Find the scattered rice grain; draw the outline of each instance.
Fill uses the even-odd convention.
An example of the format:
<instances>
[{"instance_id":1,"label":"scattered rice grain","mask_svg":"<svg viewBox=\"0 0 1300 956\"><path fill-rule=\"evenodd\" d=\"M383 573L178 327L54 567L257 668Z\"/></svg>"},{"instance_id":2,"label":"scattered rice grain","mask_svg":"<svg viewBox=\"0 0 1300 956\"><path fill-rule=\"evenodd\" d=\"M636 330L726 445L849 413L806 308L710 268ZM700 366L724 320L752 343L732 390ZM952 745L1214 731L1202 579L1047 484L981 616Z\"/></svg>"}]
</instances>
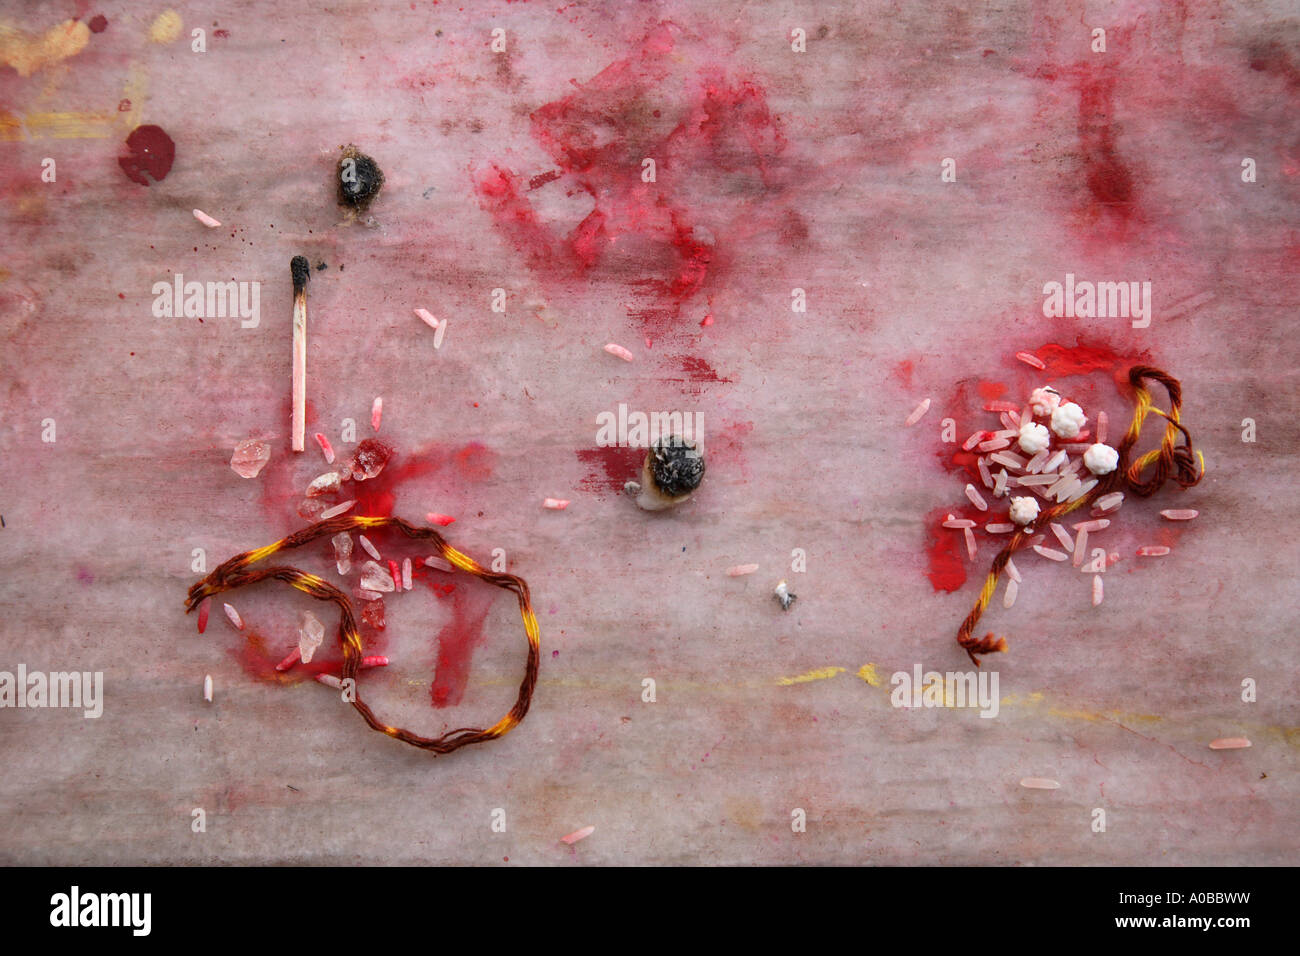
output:
<instances>
[{"instance_id":1,"label":"scattered rice grain","mask_svg":"<svg viewBox=\"0 0 1300 956\"><path fill-rule=\"evenodd\" d=\"M1033 550L1049 560L1060 562L1067 560L1068 554L1038 545L1034 545Z\"/></svg>"},{"instance_id":2,"label":"scattered rice grain","mask_svg":"<svg viewBox=\"0 0 1300 956\"><path fill-rule=\"evenodd\" d=\"M320 520L326 520L345 513L354 507L357 501L353 500L348 500L337 505L323 512L320 516Z\"/></svg>"},{"instance_id":3,"label":"scattered rice grain","mask_svg":"<svg viewBox=\"0 0 1300 956\"><path fill-rule=\"evenodd\" d=\"M1137 556L1147 557L1150 556L1165 556L1171 553L1171 549L1166 546L1162 546L1158 545L1154 546L1149 545L1139 547L1136 552Z\"/></svg>"},{"instance_id":4,"label":"scattered rice grain","mask_svg":"<svg viewBox=\"0 0 1300 956\"><path fill-rule=\"evenodd\" d=\"M1004 589L1003 603L1003 607L1009 609L1014 605L1018 593L1019 583L1016 579L1010 578L1007 582Z\"/></svg>"},{"instance_id":5,"label":"scattered rice grain","mask_svg":"<svg viewBox=\"0 0 1300 956\"><path fill-rule=\"evenodd\" d=\"M909 414L905 420L904 425L908 427L914 425L926 414L930 407L931 403L931 398L926 398L919 403L913 411Z\"/></svg>"},{"instance_id":6,"label":"scattered rice grain","mask_svg":"<svg viewBox=\"0 0 1300 956\"><path fill-rule=\"evenodd\" d=\"M985 499L971 483L967 483L965 487L965 494L974 506L981 511L988 511L988 505ZM975 524L972 522L971 527Z\"/></svg>"},{"instance_id":7,"label":"scattered rice grain","mask_svg":"<svg viewBox=\"0 0 1300 956\"><path fill-rule=\"evenodd\" d=\"M1092 604L1094 607L1102 604L1104 593L1104 587L1103 580L1100 574L1095 574L1093 578L1092 587Z\"/></svg>"},{"instance_id":8,"label":"scattered rice grain","mask_svg":"<svg viewBox=\"0 0 1300 956\"><path fill-rule=\"evenodd\" d=\"M1185 521L1194 519L1199 515L1199 511L1192 509L1167 509L1160 512L1161 516L1172 521Z\"/></svg>"},{"instance_id":9,"label":"scattered rice grain","mask_svg":"<svg viewBox=\"0 0 1300 956\"><path fill-rule=\"evenodd\" d=\"M1028 365L1040 370L1045 370L1046 366L1044 362L1036 356L1029 352L1021 351L1014 354L1015 358Z\"/></svg>"}]
</instances>

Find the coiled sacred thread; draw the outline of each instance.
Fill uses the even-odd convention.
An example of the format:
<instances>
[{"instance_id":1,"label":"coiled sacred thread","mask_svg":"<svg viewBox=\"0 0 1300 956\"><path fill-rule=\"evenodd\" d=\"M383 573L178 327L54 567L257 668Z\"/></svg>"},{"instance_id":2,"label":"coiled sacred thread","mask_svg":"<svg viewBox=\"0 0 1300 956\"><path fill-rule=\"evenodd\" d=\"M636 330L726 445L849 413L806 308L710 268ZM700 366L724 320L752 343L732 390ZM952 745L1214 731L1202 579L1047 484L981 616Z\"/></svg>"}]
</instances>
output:
<instances>
[{"instance_id":1,"label":"coiled sacred thread","mask_svg":"<svg viewBox=\"0 0 1300 956\"><path fill-rule=\"evenodd\" d=\"M1184 489L1197 485L1205 473L1204 456L1194 449L1190 433L1180 421L1182 394L1180 382L1162 370L1149 366L1133 366L1128 373L1129 382L1135 392L1135 406L1132 421L1117 450L1119 457L1116 469L1101 478L1089 493L1076 500L1053 505L1035 522L1043 526L1112 492L1126 490L1138 497L1151 497L1171 478ZM995 593L1001 574L1014 553L1030 542L1033 532L1021 525L994 560L973 608L958 629L956 640L976 666L980 666L979 655L1007 651L1007 640L990 632L979 638L973 636L974 629ZM1139 438L1148 415L1153 413L1167 420L1160 446L1130 462L1130 455ZM1165 412L1155 406L1146 384L1148 380L1159 383L1166 390L1171 410Z\"/></svg>"},{"instance_id":2,"label":"coiled sacred thread","mask_svg":"<svg viewBox=\"0 0 1300 956\"><path fill-rule=\"evenodd\" d=\"M528 644L525 672L515 703L506 715L488 728L459 728L432 739L382 722L356 692L350 702L371 728L413 746L439 754L449 753L461 747L500 738L520 723L528 712L537 681L540 653L539 628L526 582L515 575L490 571L449 545L436 530L412 525L397 517L373 517L346 515L322 521L300 530L275 543L231 558L189 589L185 605L187 614L195 610L207 597L269 579L282 581L318 600L331 602L340 608L339 638L343 653L342 679L356 682L363 654L361 638L349 599L342 591L315 575L287 566L251 567L280 552L296 548L321 538L347 531L391 527L414 539L432 541L440 556L458 569L516 594Z\"/></svg>"}]
</instances>

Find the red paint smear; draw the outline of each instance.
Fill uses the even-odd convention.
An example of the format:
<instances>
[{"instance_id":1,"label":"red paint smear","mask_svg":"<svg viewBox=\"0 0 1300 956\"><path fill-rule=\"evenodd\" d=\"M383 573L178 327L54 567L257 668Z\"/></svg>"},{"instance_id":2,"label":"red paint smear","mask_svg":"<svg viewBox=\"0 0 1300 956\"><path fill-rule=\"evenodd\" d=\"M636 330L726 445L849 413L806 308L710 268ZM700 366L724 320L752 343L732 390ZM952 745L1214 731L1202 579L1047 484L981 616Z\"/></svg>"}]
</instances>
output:
<instances>
[{"instance_id":1,"label":"red paint smear","mask_svg":"<svg viewBox=\"0 0 1300 956\"><path fill-rule=\"evenodd\" d=\"M910 388L912 385L912 379L914 368L914 362L911 360L904 360L897 363L893 368L890 375L905 388Z\"/></svg>"},{"instance_id":2,"label":"red paint smear","mask_svg":"<svg viewBox=\"0 0 1300 956\"><path fill-rule=\"evenodd\" d=\"M130 155L119 157L118 161L125 175L132 181L144 186L150 186L149 176L160 183L171 170L175 156L175 143L161 127L154 125L143 125L135 128L125 141Z\"/></svg>"},{"instance_id":3,"label":"red paint smear","mask_svg":"<svg viewBox=\"0 0 1300 956\"><path fill-rule=\"evenodd\" d=\"M1007 391L1007 387L1005 384L988 381L980 381L977 387L980 397L988 401L992 401L1000 399Z\"/></svg>"},{"instance_id":4,"label":"red paint smear","mask_svg":"<svg viewBox=\"0 0 1300 956\"><path fill-rule=\"evenodd\" d=\"M1105 372L1120 386L1122 391L1127 391L1127 372L1132 366L1151 363L1150 354L1144 350L1124 354L1104 343L1093 343L1077 340L1075 346L1065 346L1053 343L1045 344L1033 352L1047 367L1040 374L1047 378L1061 378Z\"/></svg>"},{"instance_id":5,"label":"red paint smear","mask_svg":"<svg viewBox=\"0 0 1300 956\"><path fill-rule=\"evenodd\" d=\"M1078 133L1084 163L1085 183L1094 201L1125 219L1131 218L1135 210L1136 194L1133 174L1117 152L1114 128L1114 77L1084 79L1080 82Z\"/></svg>"},{"instance_id":6,"label":"red paint smear","mask_svg":"<svg viewBox=\"0 0 1300 956\"><path fill-rule=\"evenodd\" d=\"M646 452L645 448L613 447L600 447L593 449L581 449L576 452L579 461L591 469L587 475L577 483L581 490L599 493L621 493L627 481L640 481L641 468Z\"/></svg>"},{"instance_id":7,"label":"red paint smear","mask_svg":"<svg viewBox=\"0 0 1300 956\"><path fill-rule=\"evenodd\" d=\"M462 699L468 682L471 660L474 648L483 642L483 627L495 594L484 588L457 588L451 595L453 620L439 632L436 671L430 694L433 706L439 708L457 705Z\"/></svg>"},{"instance_id":8,"label":"red paint smear","mask_svg":"<svg viewBox=\"0 0 1300 956\"><path fill-rule=\"evenodd\" d=\"M965 584L967 577L966 565L968 561L964 536L960 531L944 528L942 524L950 513L956 514L953 508L939 508L930 512L925 518L926 549L928 557L928 568L927 575L935 591L955 592Z\"/></svg>"},{"instance_id":9,"label":"red paint smear","mask_svg":"<svg viewBox=\"0 0 1300 956\"><path fill-rule=\"evenodd\" d=\"M666 22L651 29L631 55L614 62L568 96L540 107L531 115L532 137L550 154L559 169L534 176L526 182L497 163L475 171L473 184L483 207L531 268L562 280L583 275L605 262L607 249L622 236L634 236L644 241L624 244L640 251L634 262L618 262L631 284L647 296L650 302L628 310L656 338L677 325L685 307L717 274L722 260L711 241L703 239L685 202L676 198L674 184L725 171L756 170L766 186L772 162L786 146L760 86L751 81L731 81L714 68L701 71L687 93L672 95L676 85L667 84L678 27ZM566 176L569 189L590 195L595 206L583 221L567 231L541 222L525 192ZM656 157L662 172L658 183L646 184L626 170L638 169L644 156Z\"/></svg>"}]
</instances>

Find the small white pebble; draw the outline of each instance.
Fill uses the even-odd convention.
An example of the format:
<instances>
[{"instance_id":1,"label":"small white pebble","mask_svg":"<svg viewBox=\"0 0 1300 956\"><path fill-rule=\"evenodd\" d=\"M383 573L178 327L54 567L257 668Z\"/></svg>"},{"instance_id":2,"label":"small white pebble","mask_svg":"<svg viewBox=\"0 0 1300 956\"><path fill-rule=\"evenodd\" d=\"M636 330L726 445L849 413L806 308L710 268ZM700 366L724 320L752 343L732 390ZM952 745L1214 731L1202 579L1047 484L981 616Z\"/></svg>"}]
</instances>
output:
<instances>
[{"instance_id":1,"label":"small white pebble","mask_svg":"<svg viewBox=\"0 0 1300 956\"><path fill-rule=\"evenodd\" d=\"M1061 438L1073 438L1078 436L1087 420L1080 406L1072 402L1068 402L1057 407L1051 414L1051 431Z\"/></svg>"},{"instance_id":2,"label":"small white pebble","mask_svg":"<svg viewBox=\"0 0 1300 956\"><path fill-rule=\"evenodd\" d=\"M1013 523L1023 525L1031 524L1038 516L1040 511L1038 501L1030 496L1012 497L1010 504L1010 518Z\"/></svg>"},{"instance_id":3,"label":"small white pebble","mask_svg":"<svg viewBox=\"0 0 1300 956\"><path fill-rule=\"evenodd\" d=\"M1020 449L1028 455L1035 456L1047 449L1050 443L1050 435L1047 428L1040 424L1030 421L1020 425L1018 442Z\"/></svg>"},{"instance_id":4,"label":"small white pebble","mask_svg":"<svg viewBox=\"0 0 1300 956\"><path fill-rule=\"evenodd\" d=\"M1102 475L1111 473L1116 469L1118 462L1118 451L1111 446L1097 442L1088 447L1083 456L1084 465L1095 475Z\"/></svg>"},{"instance_id":5,"label":"small white pebble","mask_svg":"<svg viewBox=\"0 0 1300 956\"><path fill-rule=\"evenodd\" d=\"M759 564L744 564L734 566L727 569L726 574L732 577L742 576L751 574L758 570Z\"/></svg>"},{"instance_id":6,"label":"small white pebble","mask_svg":"<svg viewBox=\"0 0 1300 956\"><path fill-rule=\"evenodd\" d=\"M604 346L604 350L608 353L629 362L634 361L634 356L628 349L613 343Z\"/></svg>"}]
</instances>

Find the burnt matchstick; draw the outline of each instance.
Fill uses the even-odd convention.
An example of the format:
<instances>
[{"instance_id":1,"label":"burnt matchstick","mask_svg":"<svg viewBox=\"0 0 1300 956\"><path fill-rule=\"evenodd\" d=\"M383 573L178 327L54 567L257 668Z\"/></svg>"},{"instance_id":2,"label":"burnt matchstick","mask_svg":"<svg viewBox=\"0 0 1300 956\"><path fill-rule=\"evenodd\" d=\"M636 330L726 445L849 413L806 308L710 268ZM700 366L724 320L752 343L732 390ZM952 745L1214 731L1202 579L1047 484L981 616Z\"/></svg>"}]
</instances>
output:
<instances>
[{"instance_id":1,"label":"burnt matchstick","mask_svg":"<svg viewBox=\"0 0 1300 956\"><path fill-rule=\"evenodd\" d=\"M307 325L307 310L306 287L310 269L309 261L301 255L293 257L290 264L294 292L293 319L292 411L292 450L302 452L305 448L306 345Z\"/></svg>"}]
</instances>

